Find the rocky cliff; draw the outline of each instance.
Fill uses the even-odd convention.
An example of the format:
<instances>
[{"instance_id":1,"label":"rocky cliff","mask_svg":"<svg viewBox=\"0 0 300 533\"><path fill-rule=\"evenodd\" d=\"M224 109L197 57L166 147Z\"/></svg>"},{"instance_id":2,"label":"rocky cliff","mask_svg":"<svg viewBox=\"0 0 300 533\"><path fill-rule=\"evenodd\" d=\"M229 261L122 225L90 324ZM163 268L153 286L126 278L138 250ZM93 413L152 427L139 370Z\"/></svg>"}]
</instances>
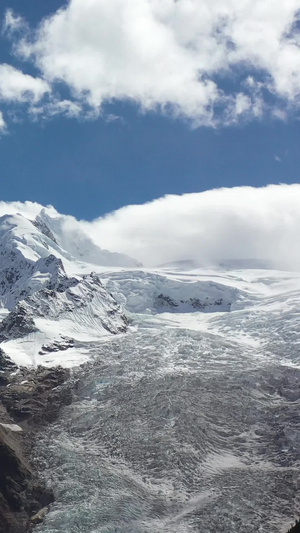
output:
<instances>
[{"instance_id":1,"label":"rocky cliff","mask_svg":"<svg viewBox=\"0 0 300 533\"><path fill-rule=\"evenodd\" d=\"M71 402L71 389L68 385L69 371L60 368L46 369L40 367L35 370L15 367L0 351L0 533L23 533L32 531L33 527L42 520L54 498L52 493L39 479L35 465L29 460L32 447L47 423L55 420L61 407Z\"/></svg>"}]
</instances>

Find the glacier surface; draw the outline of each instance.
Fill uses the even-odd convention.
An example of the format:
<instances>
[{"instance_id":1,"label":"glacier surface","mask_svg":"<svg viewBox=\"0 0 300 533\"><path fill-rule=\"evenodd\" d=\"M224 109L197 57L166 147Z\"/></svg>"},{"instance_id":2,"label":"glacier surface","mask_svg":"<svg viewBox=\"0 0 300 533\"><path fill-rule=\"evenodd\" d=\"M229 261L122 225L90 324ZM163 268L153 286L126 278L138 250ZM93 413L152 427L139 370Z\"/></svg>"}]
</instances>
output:
<instances>
[{"instance_id":1,"label":"glacier surface","mask_svg":"<svg viewBox=\"0 0 300 533\"><path fill-rule=\"evenodd\" d=\"M300 319L300 276L296 273L251 269L234 270L217 268L208 270L116 270L102 273L101 280L127 310L131 325L127 334L84 345L89 354L89 362L73 372L79 383L74 403L65 409L60 420L47 429L36 450L36 456L50 485L56 487L57 502L38 531L46 533L72 532L89 533L165 533L198 531L212 533L285 533L299 510L300 376L299 341ZM206 302L206 307L195 307L191 298ZM225 306L220 308L221 297Z\"/></svg>"}]
</instances>

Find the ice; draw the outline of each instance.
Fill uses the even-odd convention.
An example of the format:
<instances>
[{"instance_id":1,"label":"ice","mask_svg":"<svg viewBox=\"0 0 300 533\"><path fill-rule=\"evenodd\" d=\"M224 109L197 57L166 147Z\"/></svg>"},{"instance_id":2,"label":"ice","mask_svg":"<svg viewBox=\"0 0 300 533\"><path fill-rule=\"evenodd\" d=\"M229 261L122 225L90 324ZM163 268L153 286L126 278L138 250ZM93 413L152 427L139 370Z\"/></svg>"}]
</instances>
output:
<instances>
[{"instance_id":1,"label":"ice","mask_svg":"<svg viewBox=\"0 0 300 533\"><path fill-rule=\"evenodd\" d=\"M257 533L280 533L287 523L291 524L298 509L299 447L294 439L299 429L299 398L291 399L291 391L297 391L300 376L299 371L283 365L274 358L266 359L263 353L253 356L253 347L241 343L233 338L222 338L214 334L178 328L157 327L152 329L140 327L122 337L107 340L90 346L90 356L93 361L74 374L79 381L75 403L65 409L59 422L48 428L36 451L47 466L45 475L56 488L57 501L40 530L45 533L106 531L147 533L205 531L221 533L226 525L227 533Z\"/></svg>"}]
</instances>

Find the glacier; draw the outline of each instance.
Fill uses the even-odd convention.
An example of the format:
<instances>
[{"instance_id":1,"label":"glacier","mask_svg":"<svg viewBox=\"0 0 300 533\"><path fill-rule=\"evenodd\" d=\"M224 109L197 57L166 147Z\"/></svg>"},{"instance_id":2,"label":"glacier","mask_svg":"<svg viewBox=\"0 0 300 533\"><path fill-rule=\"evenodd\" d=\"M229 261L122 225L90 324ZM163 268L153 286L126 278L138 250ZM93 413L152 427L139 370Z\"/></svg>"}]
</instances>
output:
<instances>
[{"instance_id":1,"label":"glacier","mask_svg":"<svg viewBox=\"0 0 300 533\"><path fill-rule=\"evenodd\" d=\"M134 259L99 249L84 235L73 235L57 216L51 216L44 210L33 220L17 214L0 218L0 347L17 364L32 367L61 365L71 368L75 401L63 409L58 420L47 426L36 442L33 456L49 487L54 488L56 500L45 520L35 531L42 533L174 533L202 532L285 533L299 512L300 376L300 273L269 269L269 265L229 262L209 267L200 267L188 261L151 268L144 268Z\"/></svg>"},{"instance_id":2,"label":"glacier","mask_svg":"<svg viewBox=\"0 0 300 533\"><path fill-rule=\"evenodd\" d=\"M65 531L87 533L205 532L286 533L299 509L299 414L300 396L299 337L300 317L299 312L300 274L265 270L218 270L173 271L129 271L104 273L102 278L125 306L129 302L130 329L125 335L90 345L90 362L73 372L80 384L73 404L65 409L60 421L47 429L36 450L37 458L46 468L47 481L57 489L57 502L38 531L48 533ZM171 308L155 309L155 281L158 295L163 290L174 302L190 296L191 284L195 284L195 293L203 286L205 298L212 286L211 307L216 300L216 289L231 301L231 311L214 309L207 310Z\"/></svg>"}]
</instances>

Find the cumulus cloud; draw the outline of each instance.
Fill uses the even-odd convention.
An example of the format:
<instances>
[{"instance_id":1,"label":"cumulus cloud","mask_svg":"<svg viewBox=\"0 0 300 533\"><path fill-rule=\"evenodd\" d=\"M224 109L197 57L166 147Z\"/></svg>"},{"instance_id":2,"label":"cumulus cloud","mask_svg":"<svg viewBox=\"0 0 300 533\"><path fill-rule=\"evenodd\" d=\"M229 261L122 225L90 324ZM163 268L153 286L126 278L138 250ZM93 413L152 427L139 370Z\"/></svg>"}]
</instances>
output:
<instances>
[{"instance_id":1,"label":"cumulus cloud","mask_svg":"<svg viewBox=\"0 0 300 533\"><path fill-rule=\"evenodd\" d=\"M299 105L300 83L300 43L299 20L300 0L286 0L274 6L273 0L116 0L70 0L66 6L42 21L36 31L14 37L14 48L22 58L33 61L44 79L53 86L62 81L70 89L73 101L80 105L84 103L97 113L101 112L103 104L115 100L135 101L144 110L159 109L162 113L188 117L196 124L228 124L259 116L269 111L277 117L285 117L289 109ZM23 20L10 10L6 13L5 28L11 32L23 24ZM225 91L226 81L230 83L231 89Z\"/></svg>"},{"instance_id":2,"label":"cumulus cloud","mask_svg":"<svg viewBox=\"0 0 300 533\"><path fill-rule=\"evenodd\" d=\"M0 99L5 101L26 102L31 102L35 103L42 99L45 94L50 91L49 85L43 80L24 73L10 65L6 64L0 64Z\"/></svg>"},{"instance_id":3,"label":"cumulus cloud","mask_svg":"<svg viewBox=\"0 0 300 533\"><path fill-rule=\"evenodd\" d=\"M225 260L266 260L275 267L296 270L300 270L300 248L298 244L300 231L300 184L282 185L270 185L263 188L239 187L228 189L217 189L200 193L186 194L181 196L169 195L143 205L130 205L92 221L81 221L69 215L61 215L51 206L47 206L46 213L57 220L55 222L67 236L87 234L100 247L111 251L124 253L137 259L148 267L175 261L192 260L204 265L218 263ZM40 204L29 202L0 202L0 215L19 213L33 220L43 208Z\"/></svg>"}]
</instances>

